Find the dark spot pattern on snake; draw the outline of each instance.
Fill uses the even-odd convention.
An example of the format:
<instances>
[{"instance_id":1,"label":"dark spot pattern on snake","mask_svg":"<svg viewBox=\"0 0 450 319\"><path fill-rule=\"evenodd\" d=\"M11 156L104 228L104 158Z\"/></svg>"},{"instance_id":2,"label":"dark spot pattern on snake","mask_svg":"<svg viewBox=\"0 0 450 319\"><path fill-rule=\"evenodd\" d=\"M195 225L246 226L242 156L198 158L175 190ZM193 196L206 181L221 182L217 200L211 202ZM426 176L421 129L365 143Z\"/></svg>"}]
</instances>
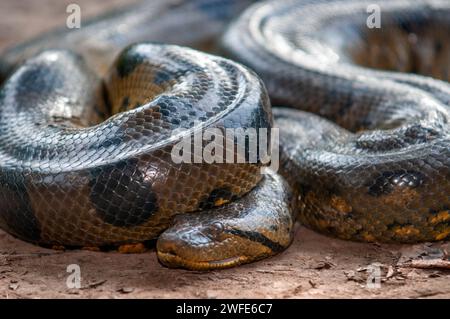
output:
<instances>
[{"instance_id":1,"label":"dark spot pattern on snake","mask_svg":"<svg viewBox=\"0 0 450 319\"><path fill-rule=\"evenodd\" d=\"M158 211L158 200L156 195L152 190L152 185L145 182L145 177L136 165L136 161L131 160L129 161L124 161L95 170L92 174L92 178L89 186L91 187L90 198L96 210L97 215L109 224L121 227L130 227L140 225L149 220L150 217Z\"/></svg>"},{"instance_id":2,"label":"dark spot pattern on snake","mask_svg":"<svg viewBox=\"0 0 450 319\"><path fill-rule=\"evenodd\" d=\"M26 186L26 181L22 179L21 183L17 178L13 178L16 182L12 184L3 178L0 181L0 209L1 213L0 218L0 225L6 225L6 228L13 230L13 233L19 237L34 242L39 242L40 238L40 226L38 221L34 214L30 199ZM14 173L8 173L2 176L7 176L11 178Z\"/></svg>"},{"instance_id":3,"label":"dark spot pattern on snake","mask_svg":"<svg viewBox=\"0 0 450 319\"><path fill-rule=\"evenodd\" d=\"M164 265L194 269L214 269L228 267L266 257L290 246L295 215L304 226L344 239L370 241L416 242L448 239L450 235L449 194L450 159L449 136L450 103L449 72L449 3L442 0L409 2L382 0L383 29L367 29L365 10L370 1L281 1L259 2L242 12L250 1L197 0L176 2L147 1L85 24L80 30L54 32L6 51L0 58L0 78L6 80L0 90L0 185L4 190L0 204L0 226L12 234L32 242L72 246L93 245L114 245L158 238L158 257ZM280 129L280 172L261 175L260 141L256 145L256 163L248 161L253 150L249 137L244 137L245 162L228 164L187 163L175 160L171 151L181 140L208 129L270 129L273 125ZM223 54L241 63L163 42L186 45Z\"/></svg>"}]
</instances>

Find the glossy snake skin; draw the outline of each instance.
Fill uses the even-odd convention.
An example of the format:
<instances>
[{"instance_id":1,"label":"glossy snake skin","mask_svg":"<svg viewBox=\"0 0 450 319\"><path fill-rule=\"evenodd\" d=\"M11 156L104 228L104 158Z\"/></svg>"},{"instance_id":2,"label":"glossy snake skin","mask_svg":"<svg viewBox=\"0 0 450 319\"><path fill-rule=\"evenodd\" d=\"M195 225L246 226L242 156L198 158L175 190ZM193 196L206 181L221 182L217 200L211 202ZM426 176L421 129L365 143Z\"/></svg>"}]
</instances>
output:
<instances>
[{"instance_id":1,"label":"glossy snake skin","mask_svg":"<svg viewBox=\"0 0 450 319\"><path fill-rule=\"evenodd\" d=\"M423 76L427 74L448 81L449 73L450 2L444 1L379 1L383 18L380 30L366 28L367 1L275 1L253 4L226 30L221 50L217 44L230 20L238 16L251 1L201 0L175 1L149 1L99 18L74 31L60 30L13 48L0 55L0 78L5 79L0 91L0 226L15 236L37 244L72 246L101 246L131 244L158 238L156 246L159 260L167 266L203 270L228 267L268 257L287 248L293 239L293 227L296 217L306 226L343 238L356 240L409 242L446 239L450 233L449 83ZM280 128L280 173L262 169L264 161L238 163L177 163L171 158L172 149L184 138L209 129L270 129L273 125ZM172 44L184 45L225 55L250 67L226 59ZM419 73L424 75L377 71L372 68ZM235 141L224 148L225 152L236 149ZM169 44L144 43L129 45L143 40ZM273 108L274 124L271 104L290 108Z\"/></svg>"},{"instance_id":2,"label":"glossy snake skin","mask_svg":"<svg viewBox=\"0 0 450 319\"><path fill-rule=\"evenodd\" d=\"M450 156L449 123L450 87L448 83L420 75L397 73L370 69L365 66L431 75L448 82L450 61L450 1L291 1L287 0L257 4L245 12L225 35L224 45L231 56L249 66L259 74L267 86L273 104L298 108L321 116L285 109L274 109L275 125L282 129L280 141L283 173L300 192L301 200L299 219L302 223L317 230L343 238L370 241L395 241L408 242L446 239L450 234ZM381 29L368 29L366 22L369 16L367 10L374 2L378 5L381 15Z\"/></svg>"}]
</instances>

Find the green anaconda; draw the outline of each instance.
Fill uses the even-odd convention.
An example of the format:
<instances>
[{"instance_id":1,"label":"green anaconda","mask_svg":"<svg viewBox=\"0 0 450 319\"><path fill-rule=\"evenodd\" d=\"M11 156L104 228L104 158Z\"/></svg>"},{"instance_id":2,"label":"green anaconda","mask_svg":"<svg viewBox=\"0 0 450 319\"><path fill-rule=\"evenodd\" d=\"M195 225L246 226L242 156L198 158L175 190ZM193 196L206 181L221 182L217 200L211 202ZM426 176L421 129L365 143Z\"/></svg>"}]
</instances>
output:
<instances>
[{"instance_id":1,"label":"green anaconda","mask_svg":"<svg viewBox=\"0 0 450 319\"><path fill-rule=\"evenodd\" d=\"M368 28L370 0L295 1L291 0L259 2L240 13L251 1L225 0L168 1L151 1L96 19L76 31L59 30L5 51L0 57L0 78L5 79L0 90L0 227L23 240L43 245L90 246L131 244L158 238L156 248L160 261L167 266L194 269L224 268L271 256L287 248L293 239L295 220L318 231L349 240L410 242L442 240L450 237L450 87L448 83L450 62L450 3L446 1L377 1L381 16L380 28ZM225 135L213 141L213 149L205 133L252 129L258 134L255 141L244 135L243 147L234 136L230 142ZM268 159L252 153L276 144L279 149L279 172L264 168ZM174 161L174 148L191 135L193 161ZM207 161L195 152L196 142L217 160ZM279 144L270 142L271 127L280 128ZM177 45L186 45L225 56L220 57ZM242 146L243 160L233 153ZM231 153L232 162L223 160Z\"/></svg>"}]
</instances>

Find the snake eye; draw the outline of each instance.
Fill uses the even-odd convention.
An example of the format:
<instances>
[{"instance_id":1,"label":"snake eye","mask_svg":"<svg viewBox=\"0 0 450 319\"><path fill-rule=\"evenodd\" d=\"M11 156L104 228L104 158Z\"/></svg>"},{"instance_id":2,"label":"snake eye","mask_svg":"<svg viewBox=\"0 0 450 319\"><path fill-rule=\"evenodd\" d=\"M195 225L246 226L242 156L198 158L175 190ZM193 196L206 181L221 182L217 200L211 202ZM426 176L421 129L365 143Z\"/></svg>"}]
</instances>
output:
<instances>
[{"instance_id":1,"label":"snake eye","mask_svg":"<svg viewBox=\"0 0 450 319\"><path fill-rule=\"evenodd\" d=\"M201 232L204 233L209 238L214 241L223 240L224 230L225 229L224 225L220 222L215 222L211 224L210 224L204 228L205 229Z\"/></svg>"},{"instance_id":2,"label":"snake eye","mask_svg":"<svg viewBox=\"0 0 450 319\"><path fill-rule=\"evenodd\" d=\"M223 232L224 228L224 225L220 222L215 222L210 225L211 230L217 232Z\"/></svg>"}]
</instances>

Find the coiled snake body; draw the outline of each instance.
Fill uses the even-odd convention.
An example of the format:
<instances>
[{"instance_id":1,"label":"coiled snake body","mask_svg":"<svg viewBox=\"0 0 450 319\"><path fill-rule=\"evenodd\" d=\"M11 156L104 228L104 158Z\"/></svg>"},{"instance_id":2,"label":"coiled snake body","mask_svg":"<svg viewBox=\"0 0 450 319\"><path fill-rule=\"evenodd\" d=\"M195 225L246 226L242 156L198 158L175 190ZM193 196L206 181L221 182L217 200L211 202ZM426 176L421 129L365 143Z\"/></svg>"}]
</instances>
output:
<instances>
[{"instance_id":1,"label":"coiled snake body","mask_svg":"<svg viewBox=\"0 0 450 319\"><path fill-rule=\"evenodd\" d=\"M305 226L351 240L411 242L446 239L450 234L450 155L449 124L450 84L411 72L449 80L450 4L446 1L379 1L382 17L381 30L366 27L368 1L273 1L254 4L230 26L223 38L221 51L213 43L229 20L249 3L245 1L202 1L149 3L99 19L75 32L57 32L4 52L0 65L5 81L0 92L0 226L20 238L34 243L71 246L95 246L134 243L156 238L159 259L168 266L202 269L223 268L259 259L281 252L291 243L296 216ZM264 161L228 163L175 163L170 156L174 146L187 136L210 129L246 128L263 129L273 127L269 95L273 105L293 108L273 108L274 126L280 128L280 175L274 172L260 175ZM174 45L140 44L130 46L117 55L126 45L140 40L186 44L219 52L250 67L262 78L236 62ZM225 144L224 151L235 150L236 144ZM383 71L372 68L409 72L405 73ZM211 28L201 27L210 20Z\"/></svg>"}]
</instances>

